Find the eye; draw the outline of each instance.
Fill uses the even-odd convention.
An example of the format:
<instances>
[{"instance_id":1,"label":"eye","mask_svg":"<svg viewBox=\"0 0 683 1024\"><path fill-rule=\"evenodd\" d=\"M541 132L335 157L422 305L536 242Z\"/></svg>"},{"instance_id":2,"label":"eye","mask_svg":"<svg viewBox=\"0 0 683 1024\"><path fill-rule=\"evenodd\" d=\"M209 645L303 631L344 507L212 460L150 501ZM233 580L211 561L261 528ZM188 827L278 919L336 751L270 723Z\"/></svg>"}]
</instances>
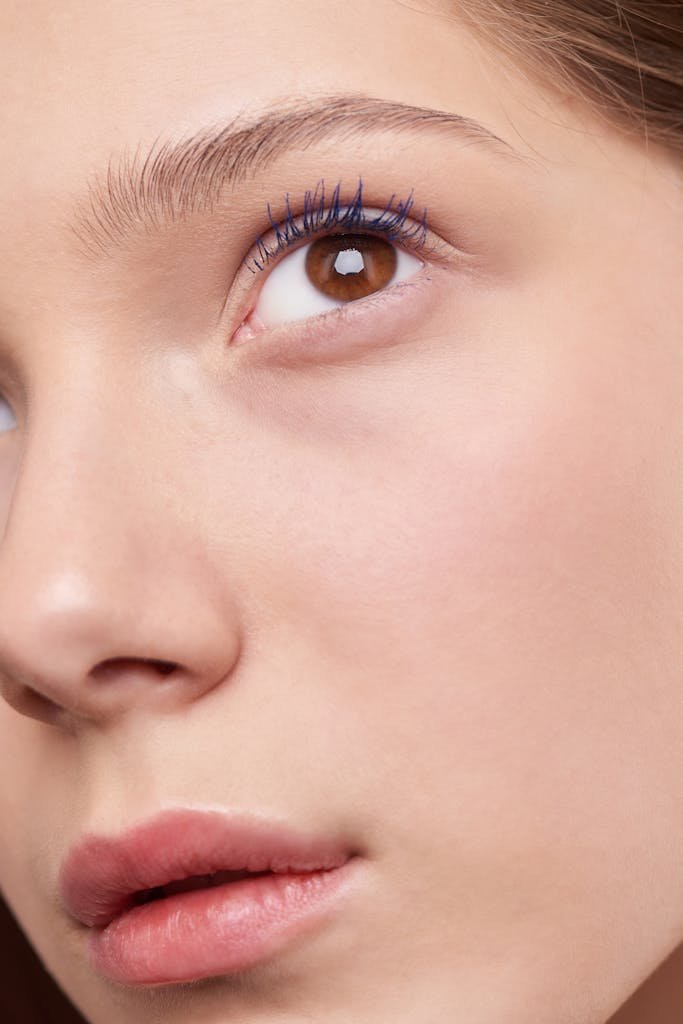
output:
<instances>
[{"instance_id":1,"label":"eye","mask_svg":"<svg viewBox=\"0 0 683 1024\"><path fill-rule=\"evenodd\" d=\"M260 292L253 314L266 327L307 318L371 295L413 275L423 267L421 261L386 239L369 233L337 233L322 237L284 256L270 273Z\"/></svg>"},{"instance_id":2,"label":"eye","mask_svg":"<svg viewBox=\"0 0 683 1024\"><path fill-rule=\"evenodd\" d=\"M424 266L422 262L387 239L371 233L344 233L324 236L285 255L270 272L260 292L252 316L262 327L274 327L287 322L302 320L372 295L414 275Z\"/></svg>"},{"instance_id":3,"label":"eye","mask_svg":"<svg viewBox=\"0 0 683 1024\"><path fill-rule=\"evenodd\" d=\"M302 320L371 295L413 275L423 266L420 260L380 236L367 233L338 233L322 237L284 256L270 273L260 292L253 314L266 327L273 327L286 322Z\"/></svg>"},{"instance_id":4,"label":"eye","mask_svg":"<svg viewBox=\"0 0 683 1024\"><path fill-rule=\"evenodd\" d=\"M16 428L17 424L16 418L12 409L8 402L4 397L0 396L0 434L11 431Z\"/></svg>"},{"instance_id":5,"label":"eye","mask_svg":"<svg viewBox=\"0 0 683 1024\"><path fill-rule=\"evenodd\" d=\"M281 204L284 214L276 217L269 202L265 211L270 229L258 238L244 260L233 295L242 319L231 340L232 344L242 344L268 328L316 319L327 313L388 291L445 255L451 249L427 226L427 210L416 208L413 190L401 201L394 192L384 205L366 205L363 181L360 176L354 193L346 192L351 201L345 201L345 187L340 180L330 193L323 179L298 202L298 213L287 192ZM254 288L254 275L262 279ZM423 253L429 253L430 259L422 259Z\"/></svg>"}]
</instances>

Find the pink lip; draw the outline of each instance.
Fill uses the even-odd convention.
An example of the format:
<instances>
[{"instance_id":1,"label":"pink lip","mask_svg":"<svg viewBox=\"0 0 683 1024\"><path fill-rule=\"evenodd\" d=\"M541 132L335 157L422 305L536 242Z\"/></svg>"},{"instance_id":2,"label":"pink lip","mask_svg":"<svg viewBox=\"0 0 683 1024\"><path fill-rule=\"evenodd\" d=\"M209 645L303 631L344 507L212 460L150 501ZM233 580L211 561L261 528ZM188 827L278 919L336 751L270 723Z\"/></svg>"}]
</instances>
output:
<instances>
[{"instance_id":1,"label":"pink lip","mask_svg":"<svg viewBox=\"0 0 683 1024\"><path fill-rule=\"evenodd\" d=\"M183 982L247 969L271 956L334 912L338 898L355 874L355 853L339 841L305 836L280 825L242 817L228 817L223 812L169 809L115 839L89 834L71 849L60 868L58 886L67 913L90 929L88 950L93 968L112 980L131 985ZM145 891L224 871L252 873L256 875L210 887L203 878L152 902L140 902Z\"/></svg>"}]
</instances>

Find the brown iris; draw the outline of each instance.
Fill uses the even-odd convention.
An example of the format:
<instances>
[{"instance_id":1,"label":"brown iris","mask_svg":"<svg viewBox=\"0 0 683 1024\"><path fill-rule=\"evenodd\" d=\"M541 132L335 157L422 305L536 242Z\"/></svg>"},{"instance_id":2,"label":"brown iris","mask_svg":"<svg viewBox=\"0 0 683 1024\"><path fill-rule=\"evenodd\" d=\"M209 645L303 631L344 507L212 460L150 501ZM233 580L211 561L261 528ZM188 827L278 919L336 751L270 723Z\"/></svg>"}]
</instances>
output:
<instances>
[{"instance_id":1,"label":"brown iris","mask_svg":"<svg viewBox=\"0 0 683 1024\"><path fill-rule=\"evenodd\" d=\"M306 271L310 281L320 292L332 299L349 302L369 295L383 288L391 282L396 271L397 257L395 248L383 238L365 234L339 234L322 237L310 245L306 257Z\"/></svg>"}]
</instances>

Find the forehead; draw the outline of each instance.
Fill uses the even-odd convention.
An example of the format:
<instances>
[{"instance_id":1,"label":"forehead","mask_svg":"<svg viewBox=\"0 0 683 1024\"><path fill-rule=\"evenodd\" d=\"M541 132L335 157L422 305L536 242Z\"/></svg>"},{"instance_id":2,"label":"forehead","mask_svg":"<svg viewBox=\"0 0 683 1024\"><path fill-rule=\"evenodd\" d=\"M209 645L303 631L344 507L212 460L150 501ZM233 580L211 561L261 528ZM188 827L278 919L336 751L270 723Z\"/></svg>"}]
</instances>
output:
<instances>
[{"instance_id":1,"label":"forehead","mask_svg":"<svg viewBox=\"0 0 683 1024\"><path fill-rule=\"evenodd\" d=\"M54 252L69 253L68 220L76 219L93 176L101 177L121 154L148 153L159 139L189 137L207 125L215 129L283 102L341 92L442 109L506 128L506 116L495 88L491 88L476 45L453 23L444 21L396 0L320 0L173 0L103 0L94 5L88 0L42 0L29 4L0 3L0 65L2 69L0 211L4 230L0 242L0 312L8 295L33 294L37 275L55 275Z\"/></svg>"},{"instance_id":2,"label":"forehead","mask_svg":"<svg viewBox=\"0 0 683 1024\"><path fill-rule=\"evenodd\" d=\"M147 144L169 130L188 132L262 108L279 99L335 92L341 89L431 107L448 107L457 113L489 121L493 131L506 125L506 107L477 46L458 24L392 0L349 0L312 3L308 0L204 0L200 3L111 0L94 5L84 0L43 1L28 5L3 3L0 13L0 60L3 98L0 121L5 157L0 163L1 192L13 201L30 192L33 201L74 193L88 168L102 167L115 151Z\"/></svg>"},{"instance_id":3,"label":"forehead","mask_svg":"<svg viewBox=\"0 0 683 1024\"><path fill-rule=\"evenodd\" d=\"M245 123L265 110L286 109L297 102L342 93L439 110L479 122L528 157L561 165L586 143L586 133L565 130L563 107L556 97L505 66L498 55L471 35L463 25L422 0L278 0L141 0L104 0L95 5L86 0L43 0L27 5L17 2L0 4L0 66L2 70L0 189L0 327L10 319L8 296L32 297L23 307L35 310L36 281L53 279L58 293L69 254L70 228L87 202L91 183L130 157L151 153L159 141L188 138L208 127L218 133L224 124ZM434 156L422 168L407 139L401 142L413 180L433 172ZM332 152L344 154L343 134L328 144ZM375 138L365 149L378 159L379 144ZM365 172L354 160L353 176ZM63 267L55 263L55 253L61 254Z\"/></svg>"}]
</instances>

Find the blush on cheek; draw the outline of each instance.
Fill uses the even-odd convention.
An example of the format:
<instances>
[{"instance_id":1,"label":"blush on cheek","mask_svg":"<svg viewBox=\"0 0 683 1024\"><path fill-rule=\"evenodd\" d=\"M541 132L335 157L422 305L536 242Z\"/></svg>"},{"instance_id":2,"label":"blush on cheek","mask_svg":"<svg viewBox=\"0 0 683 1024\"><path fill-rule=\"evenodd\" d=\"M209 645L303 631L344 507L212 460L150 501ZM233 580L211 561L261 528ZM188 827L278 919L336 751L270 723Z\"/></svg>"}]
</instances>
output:
<instances>
[{"instance_id":1,"label":"blush on cheek","mask_svg":"<svg viewBox=\"0 0 683 1024\"><path fill-rule=\"evenodd\" d=\"M356 430L366 427L367 447L354 453L352 484L347 460L338 461L339 475L327 463L313 479L325 480L325 517L316 525L319 547L314 575L322 600L320 616L338 615L340 624L353 622L354 650L386 675L390 664L398 677L458 680L458 714L464 700L493 710L496 700L526 708L536 685L545 686L564 667L567 678L590 662L599 676L601 659L630 661L649 642L657 642L642 612L658 601L658 556L662 542L650 510L659 485L641 469L655 430L636 409L625 410L590 384L588 363L572 367L547 360L527 373L523 357L534 360L533 350L519 343L508 358L520 361L519 369L500 364L494 381L485 379L486 364L451 364L439 375L423 365L421 379L404 369L385 373L383 389L371 386L372 375L355 380ZM623 415L629 416L630 430L624 431ZM590 670L584 684L593 685Z\"/></svg>"}]
</instances>

